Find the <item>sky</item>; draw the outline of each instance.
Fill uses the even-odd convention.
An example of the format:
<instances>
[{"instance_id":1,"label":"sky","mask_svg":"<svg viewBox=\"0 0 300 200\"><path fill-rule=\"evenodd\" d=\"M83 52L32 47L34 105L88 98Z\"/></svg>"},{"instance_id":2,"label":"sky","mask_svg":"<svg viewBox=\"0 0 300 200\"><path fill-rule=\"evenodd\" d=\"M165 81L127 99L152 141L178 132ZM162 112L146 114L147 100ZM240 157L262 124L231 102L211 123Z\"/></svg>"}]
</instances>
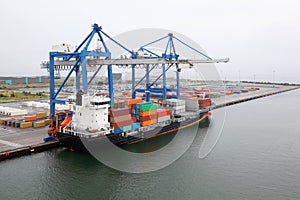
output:
<instances>
[{"instance_id":1,"label":"sky","mask_svg":"<svg viewBox=\"0 0 300 200\"><path fill-rule=\"evenodd\" d=\"M300 50L300 14L299 10L300 1L294 0L205 0L164 0L141 1L131 0L126 1L72 0L11 0L0 2L0 22L1 26L0 37L0 76L47 75L46 71L40 70L40 62L48 59L52 45L67 43L74 45L78 45L90 31L92 23L98 23L109 35L113 36L136 29L147 28L159 28L172 30L182 34L192 39L204 49L210 57L217 58L230 57L230 62L226 64L218 64L217 67L222 77L228 79L259 80L289 82L300 82L300 62L298 54Z\"/></svg>"}]
</instances>

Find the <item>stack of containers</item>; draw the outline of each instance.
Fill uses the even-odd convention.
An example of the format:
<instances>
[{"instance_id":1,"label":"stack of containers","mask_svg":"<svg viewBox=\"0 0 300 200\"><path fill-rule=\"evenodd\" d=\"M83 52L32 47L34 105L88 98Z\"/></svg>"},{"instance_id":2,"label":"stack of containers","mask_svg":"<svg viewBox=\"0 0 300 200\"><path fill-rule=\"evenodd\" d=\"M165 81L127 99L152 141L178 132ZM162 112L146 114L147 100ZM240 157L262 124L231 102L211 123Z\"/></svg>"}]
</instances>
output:
<instances>
[{"instance_id":1,"label":"stack of containers","mask_svg":"<svg viewBox=\"0 0 300 200\"><path fill-rule=\"evenodd\" d=\"M158 123L161 122L165 121L170 120L170 110L162 109L158 109L157 112L157 121Z\"/></svg>"},{"instance_id":2,"label":"stack of containers","mask_svg":"<svg viewBox=\"0 0 300 200\"><path fill-rule=\"evenodd\" d=\"M112 109L111 111L110 122L111 124L114 128L114 133L117 134L127 131L131 130L132 127L131 126L132 123L131 116L129 108L121 108L119 109Z\"/></svg>"},{"instance_id":3,"label":"stack of containers","mask_svg":"<svg viewBox=\"0 0 300 200\"><path fill-rule=\"evenodd\" d=\"M9 120L13 118L2 118L1 117L0 122L2 125L6 125L8 119Z\"/></svg>"},{"instance_id":4,"label":"stack of containers","mask_svg":"<svg viewBox=\"0 0 300 200\"><path fill-rule=\"evenodd\" d=\"M127 99L127 104L129 108L132 118L132 120L134 123L138 123L137 122L136 107L136 105L143 102L143 100L141 99L129 99L128 101ZM137 124L132 126L136 127L140 125Z\"/></svg>"},{"instance_id":5,"label":"stack of containers","mask_svg":"<svg viewBox=\"0 0 300 200\"><path fill-rule=\"evenodd\" d=\"M24 128L35 127L35 128L39 127L43 127L50 124L50 120L46 112L39 112L35 114L30 114L26 116L22 117L11 118L1 118L0 120L0 124L17 128Z\"/></svg>"},{"instance_id":6,"label":"stack of containers","mask_svg":"<svg viewBox=\"0 0 300 200\"><path fill-rule=\"evenodd\" d=\"M205 99L200 99L198 100L199 108L204 108L210 106L211 106L211 99L209 98L203 98Z\"/></svg>"},{"instance_id":7,"label":"stack of containers","mask_svg":"<svg viewBox=\"0 0 300 200\"><path fill-rule=\"evenodd\" d=\"M25 128L29 128L33 126L33 123L36 119L37 121L37 119L36 115L32 114L28 114L28 115L24 117L25 121L19 124L19 125L21 129Z\"/></svg>"},{"instance_id":8,"label":"stack of containers","mask_svg":"<svg viewBox=\"0 0 300 200\"><path fill-rule=\"evenodd\" d=\"M136 105L136 115L138 121L139 119L141 126L146 126L157 123L157 104L149 102L145 102Z\"/></svg>"},{"instance_id":9,"label":"stack of containers","mask_svg":"<svg viewBox=\"0 0 300 200\"><path fill-rule=\"evenodd\" d=\"M173 111L173 114L180 114L186 111L186 109L185 100L177 99L167 99L166 102L167 106L171 107Z\"/></svg>"}]
</instances>

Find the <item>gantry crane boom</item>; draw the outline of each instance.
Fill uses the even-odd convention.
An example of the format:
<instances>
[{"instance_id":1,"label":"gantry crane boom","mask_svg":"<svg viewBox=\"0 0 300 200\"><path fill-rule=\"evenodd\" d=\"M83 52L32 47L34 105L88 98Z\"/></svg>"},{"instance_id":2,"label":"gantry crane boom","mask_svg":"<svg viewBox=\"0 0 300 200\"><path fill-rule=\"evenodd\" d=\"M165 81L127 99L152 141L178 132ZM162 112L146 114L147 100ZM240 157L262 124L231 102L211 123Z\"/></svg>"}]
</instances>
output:
<instances>
[{"instance_id":1,"label":"gantry crane boom","mask_svg":"<svg viewBox=\"0 0 300 200\"><path fill-rule=\"evenodd\" d=\"M219 59L185 59L171 60L164 58L137 58L133 59L87 59L86 64L91 67L95 65L144 65L165 64L190 64L192 67L194 64L207 63L227 63L229 60L229 58ZM75 61L67 61L61 60L63 61L56 60L58 61L54 61L54 66L60 67L67 66L73 66L75 63Z\"/></svg>"}]
</instances>

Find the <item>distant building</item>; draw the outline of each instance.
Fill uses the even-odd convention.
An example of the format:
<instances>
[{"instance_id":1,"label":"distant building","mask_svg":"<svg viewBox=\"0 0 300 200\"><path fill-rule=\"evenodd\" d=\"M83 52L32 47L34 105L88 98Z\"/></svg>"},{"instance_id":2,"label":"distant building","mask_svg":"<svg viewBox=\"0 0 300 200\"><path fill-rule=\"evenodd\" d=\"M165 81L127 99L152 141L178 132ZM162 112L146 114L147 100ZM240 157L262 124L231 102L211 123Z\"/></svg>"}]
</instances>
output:
<instances>
[{"instance_id":1,"label":"distant building","mask_svg":"<svg viewBox=\"0 0 300 200\"><path fill-rule=\"evenodd\" d=\"M50 81L50 77L48 76L37 76L33 77L0 77L0 84L7 84L11 85L18 84L24 84L41 83L49 83Z\"/></svg>"}]
</instances>

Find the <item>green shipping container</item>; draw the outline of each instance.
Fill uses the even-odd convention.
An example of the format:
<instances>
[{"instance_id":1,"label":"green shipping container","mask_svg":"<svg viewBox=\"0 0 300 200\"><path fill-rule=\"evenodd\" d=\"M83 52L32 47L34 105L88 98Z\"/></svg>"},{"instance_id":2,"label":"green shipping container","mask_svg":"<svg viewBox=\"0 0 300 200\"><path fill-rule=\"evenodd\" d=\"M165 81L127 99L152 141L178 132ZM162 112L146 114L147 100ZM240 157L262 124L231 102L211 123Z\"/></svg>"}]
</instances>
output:
<instances>
[{"instance_id":1,"label":"green shipping container","mask_svg":"<svg viewBox=\"0 0 300 200\"><path fill-rule=\"evenodd\" d=\"M140 106L140 112L143 112L152 110L156 110L157 108L157 104L146 104L148 105L144 105Z\"/></svg>"},{"instance_id":2,"label":"green shipping container","mask_svg":"<svg viewBox=\"0 0 300 200\"><path fill-rule=\"evenodd\" d=\"M21 122L16 122L15 125L16 128L20 128L20 126Z\"/></svg>"},{"instance_id":3,"label":"green shipping container","mask_svg":"<svg viewBox=\"0 0 300 200\"><path fill-rule=\"evenodd\" d=\"M132 127L130 126L132 125L127 125L129 126L124 126L123 129L124 133L126 131L130 131Z\"/></svg>"}]
</instances>

